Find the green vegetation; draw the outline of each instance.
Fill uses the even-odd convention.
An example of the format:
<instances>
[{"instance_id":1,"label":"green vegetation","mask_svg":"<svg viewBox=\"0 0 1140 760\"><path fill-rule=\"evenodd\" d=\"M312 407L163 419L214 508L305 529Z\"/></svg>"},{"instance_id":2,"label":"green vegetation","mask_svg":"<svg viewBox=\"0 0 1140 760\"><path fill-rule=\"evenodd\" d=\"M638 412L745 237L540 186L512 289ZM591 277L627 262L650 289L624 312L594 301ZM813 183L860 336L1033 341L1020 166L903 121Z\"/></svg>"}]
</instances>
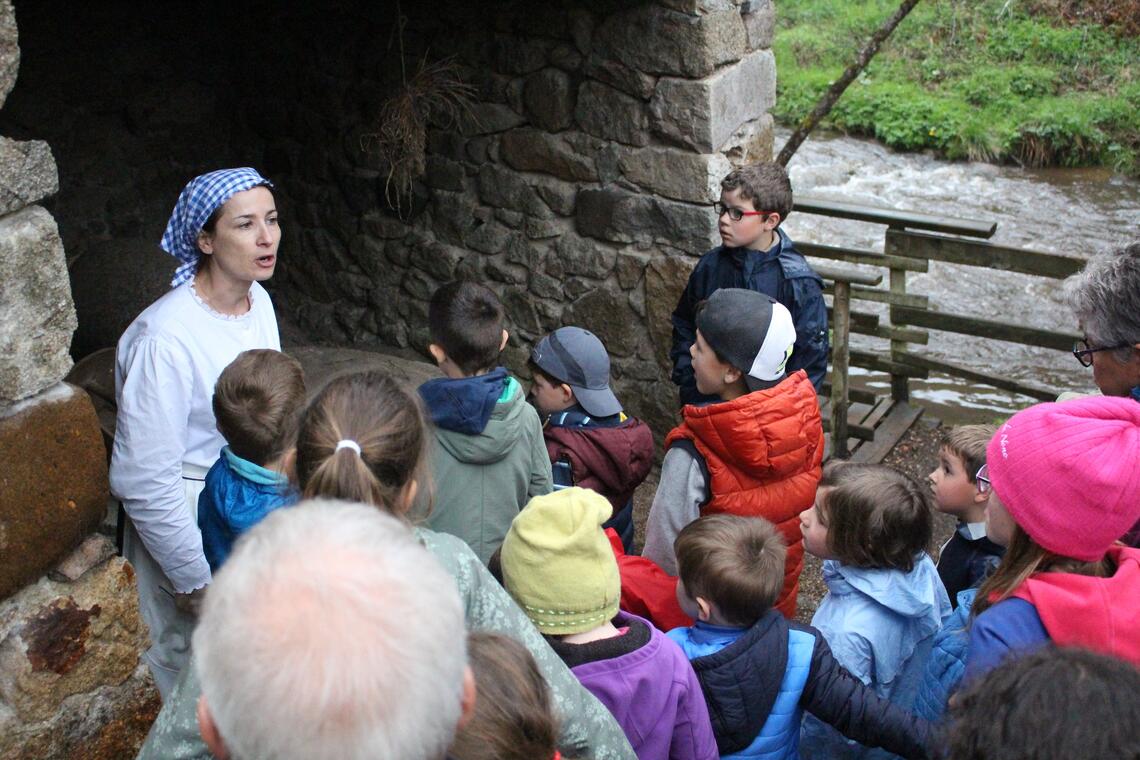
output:
<instances>
[{"instance_id":1,"label":"green vegetation","mask_svg":"<svg viewBox=\"0 0 1140 760\"><path fill-rule=\"evenodd\" d=\"M876 138L893 147L906 150L932 149L950 158L1016 162L1028 165L1107 165L1131 174L1140 174L1140 40L1113 27L1067 22L1061 14L1047 12L1050 4L1023 0L922 0L900 25L860 77L846 90L823 125ZM777 120L791 125L802 119L851 61L872 32L898 7L898 0L783 0L777 3L778 25L774 46L778 69Z\"/></svg>"}]
</instances>

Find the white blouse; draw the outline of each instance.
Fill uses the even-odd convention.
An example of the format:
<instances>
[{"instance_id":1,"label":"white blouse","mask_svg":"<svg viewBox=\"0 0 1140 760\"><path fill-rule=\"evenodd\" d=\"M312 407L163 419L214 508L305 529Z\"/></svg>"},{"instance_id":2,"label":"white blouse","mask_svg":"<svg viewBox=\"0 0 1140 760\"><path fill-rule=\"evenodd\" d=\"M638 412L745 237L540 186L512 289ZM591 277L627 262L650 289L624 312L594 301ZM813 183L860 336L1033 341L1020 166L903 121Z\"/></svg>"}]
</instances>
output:
<instances>
[{"instance_id":1,"label":"white blouse","mask_svg":"<svg viewBox=\"0 0 1140 760\"><path fill-rule=\"evenodd\" d=\"M250 289L250 312L236 317L217 314L195 295L190 281L171 290L144 310L125 331L117 345L115 378L118 416L110 470L111 490L121 501L146 547L178 592L185 593L210 582L210 571L203 553L201 535L184 495L183 463L205 471L215 462L225 441L217 430L212 407L213 388L222 370L242 351L258 348L281 350L277 323L269 295L256 281Z\"/></svg>"}]
</instances>

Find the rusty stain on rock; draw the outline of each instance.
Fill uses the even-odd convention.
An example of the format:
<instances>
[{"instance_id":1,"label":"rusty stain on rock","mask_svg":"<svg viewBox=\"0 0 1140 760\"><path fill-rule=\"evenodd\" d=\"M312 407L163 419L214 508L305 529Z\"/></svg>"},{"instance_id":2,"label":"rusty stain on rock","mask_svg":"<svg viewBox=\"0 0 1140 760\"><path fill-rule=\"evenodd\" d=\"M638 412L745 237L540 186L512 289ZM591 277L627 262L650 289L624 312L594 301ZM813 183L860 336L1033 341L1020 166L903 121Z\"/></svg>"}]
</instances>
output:
<instances>
[{"instance_id":1,"label":"rusty stain on rock","mask_svg":"<svg viewBox=\"0 0 1140 760\"><path fill-rule=\"evenodd\" d=\"M72 597L58 599L46 606L22 628L21 635L27 644L26 655L34 671L48 670L62 675L70 671L83 656L91 618L101 615L101 607L97 604L86 610L79 609Z\"/></svg>"}]
</instances>

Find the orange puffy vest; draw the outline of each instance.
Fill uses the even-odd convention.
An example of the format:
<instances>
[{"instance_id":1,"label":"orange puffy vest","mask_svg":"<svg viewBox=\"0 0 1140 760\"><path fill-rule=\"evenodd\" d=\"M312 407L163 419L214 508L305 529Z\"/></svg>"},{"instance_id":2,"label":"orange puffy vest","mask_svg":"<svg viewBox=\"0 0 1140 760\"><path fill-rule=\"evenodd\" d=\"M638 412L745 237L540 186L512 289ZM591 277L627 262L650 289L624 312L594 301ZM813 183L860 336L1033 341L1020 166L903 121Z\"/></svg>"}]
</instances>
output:
<instances>
[{"instance_id":1,"label":"orange puffy vest","mask_svg":"<svg viewBox=\"0 0 1140 760\"><path fill-rule=\"evenodd\" d=\"M704 514L723 513L765 518L774 524L787 543L784 586L775 606L789 619L795 615L799 576L803 566L803 545L798 515L813 504L824 451L824 440L818 401L813 385L801 369L771 388L750 393L734 400L701 407L689 405L682 408L683 421L666 437L666 449L681 438L691 441L705 461L709 474L710 501L702 508Z\"/></svg>"}]
</instances>

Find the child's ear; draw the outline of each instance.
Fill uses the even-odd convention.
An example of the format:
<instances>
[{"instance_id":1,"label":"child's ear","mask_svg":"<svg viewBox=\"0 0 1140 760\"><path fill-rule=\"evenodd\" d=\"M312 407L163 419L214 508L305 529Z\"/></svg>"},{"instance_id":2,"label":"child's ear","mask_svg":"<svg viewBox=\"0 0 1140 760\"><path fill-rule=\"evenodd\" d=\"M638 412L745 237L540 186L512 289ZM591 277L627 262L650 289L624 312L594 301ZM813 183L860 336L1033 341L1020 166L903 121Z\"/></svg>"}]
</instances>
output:
<instances>
[{"instance_id":1,"label":"child's ear","mask_svg":"<svg viewBox=\"0 0 1140 760\"><path fill-rule=\"evenodd\" d=\"M468 665L464 670L462 694L461 695L461 714L457 728L461 728L467 724L469 720L473 717L477 700L477 686L473 672Z\"/></svg>"},{"instance_id":2,"label":"child's ear","mask_svg":"<svg viewBox=\"0 0 1140 760\"><path fill-rule=\"evenodd\" d=\"M764 223L765 229L773 230L779 225L782 220L781 215L777 212L772 212L765 218Z\"/></svg>"},{"instance_id":3,"label":"child's ear","mask_svg":"<svg viewBox=\"0 0 1140 760\"><path fill-rule=\"evenodd\" d=\"M744 374L741 370L735 367L729 366L726 370L724 376L724 381L726 385L731 385L739 381L743 378Z\"/></svg>"},{"instance_id":4,"label":"child's ear","mask_svg":"<svg viewBox=\"0 0 1140 760\"><path fill-rule=\"evenodd\" d=\"M200 735L212 755L219 760L228 760L229 753L210 713L206 699L203 694L198 700L196 712Z\"/></svg>"},{"instance_id":5,"label":"child's ear","mask_svg":"<svg viewBox=\"0 0 1140 760\"><path fill-rule=\"evenodd\" d=\"M281 460L280 468L283 475L292 483L297 483L296 462L297 451L296 447L290 447L284 454Z\"/></svg>"},{"instance_id":6,"label":"child's ear","mask_svg":"<svg viewBox=\"0 0 1140 760\"><path fill-rule=\"evenodd\" d=\"M694 601L695 601L698 608L698 620L701 622L708 622L711 618L713 610L712 604L709 601L702 597L696 597Z\"/></svg>"},{"instance_id":7,"label":"child's ear","mask_svg":"<svg viewBox=\"0 0 1140 760\"><path fill-rule=\"evenodd\" d=\"M559 385L559 390L561 394L563 402L570 403L574 398L574 393L572 389L569 385L563 383Z\"/></svg>"},{"instance_id":8,"label":"child's ear","mask_svg":"<svg viewBox=\"0 0 1140 760\"><path fill-rule=\"evenodd\" d=\"M983 494L978 491L975 482L975 492L973 498L973 502L976 504L980 504L985 503L988 499L988 494Z\"/></svg>"},{"instance_id":9,"label":"child's ear","mask_svg":"<svg viewBox=\"0 0 1140 760\"><path fill-rule=\"evenodd\" d=\"M399 497L401 514L406 514L412 507L415 502L415 499L418 493L418 482L414 479L410 479L405 485L401 491Z\"/></svg>"},{"instance_id":10,"label":"child's ear","mask_svg":"<svg viewBox=\"0 0 1140 760\"><path fill-rule=\"evenodd\" d=\"M507 330L503 328L502 333L502 337L500 347L500 352L505 349L509 338L509 334Z\"/></svg>"},{"instance_id":11,"label":"child's ear","mask_svg":"<svg viewBox=\"0 0 1140 760\"><path fill-rule=\"evenodd\" d=\"M442 365L448 358L446 353L442 347L432 342L428 347L429 352L437 365Z\"/></svg>"}]
</instances>

